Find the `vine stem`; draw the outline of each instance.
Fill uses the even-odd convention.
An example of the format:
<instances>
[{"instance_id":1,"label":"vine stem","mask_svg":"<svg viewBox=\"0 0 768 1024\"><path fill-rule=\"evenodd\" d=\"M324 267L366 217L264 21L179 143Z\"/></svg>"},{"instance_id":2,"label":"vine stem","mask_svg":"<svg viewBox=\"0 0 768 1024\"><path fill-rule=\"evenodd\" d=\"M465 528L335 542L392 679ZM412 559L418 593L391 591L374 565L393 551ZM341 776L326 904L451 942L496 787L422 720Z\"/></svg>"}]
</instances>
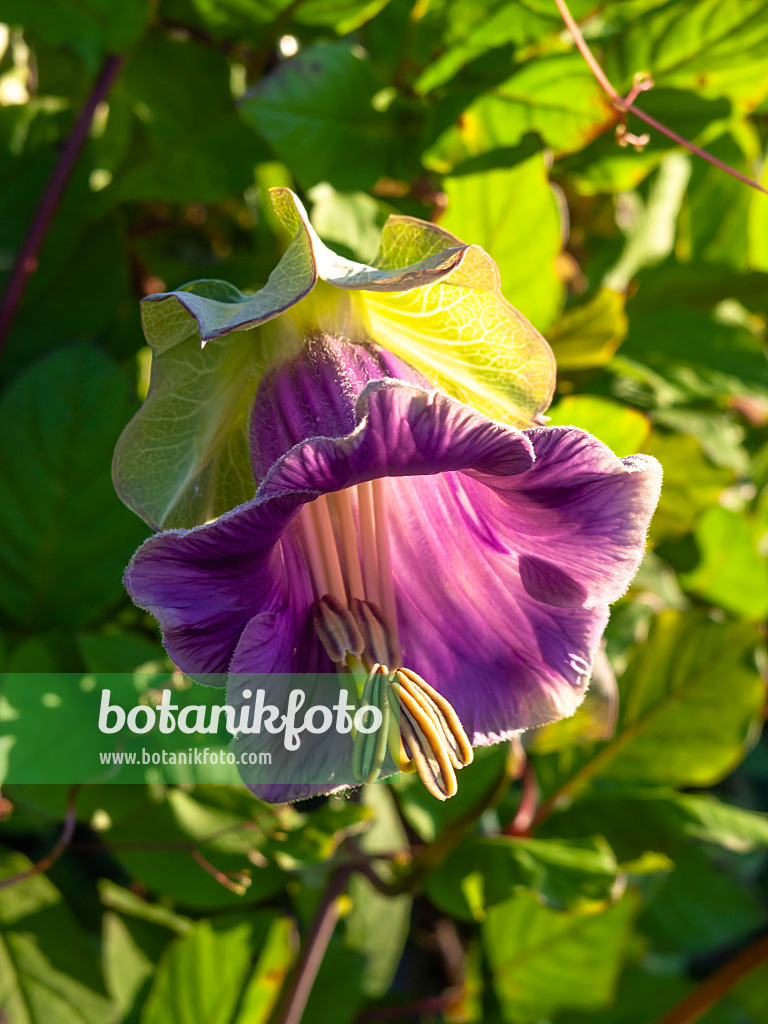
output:
<instances>
[{"instance_id":1,"label":"vine stem","mask_svg":"<svg viewBox=\"0 0 768 1024\"><path fill-rule=\"evenodd\" d=\"M76 811L76 800L80 785L71 788L68 798L64 825L59 839L48 854L28 869L0 881L0 890L8 888L29 878L42 873L49 869L65 851L69 845L75 830L77 822Z\"/></svg>"},{"instance_id":2,"label":"vine stem","mask_svg":"<svg viewBox=\"0 0 768 1024\"><path fill-rule=\"evenodd\" d=\"M665 1015L657 1024L692 1024L720 1000L740 981L750 972L768 960L768 934L762 936L749 946L719 968L691 993Z\"/></svg>"},{"instance_id":3,"label":"vine stem","mask_svg":"<svg viewBox=\"0 0 768 1024\"><path fill-rule=\"evenodd\" d=\"M621 96L610 81L590 49L569 9L565 0L554 0L556 5L565 24L574 39L574 43L598 82L611 101L612 106L621 114L631 112L646 123L689 151L753 188L768 195L768 190L754 180L744 175L671 130Z\"/></svg>"},{"instance_id":4,"label":"vine stem","mask_svg":"<svg viewBox=\"0 0 768 1024\"><path fill-rule=\"evenodd\" d=\"M112 54L107 59L76 121L51 175L24 242L18 254L4 295L0 304L0 355L4 347L19 305L30 278L37 268L39 252L62 198L66 186L87 139L95 112L99 104L105 100L116 80L124 64L124 57Z\"/></svg>"},{"instance_id":5,"label":"vine stem","mask_svg":"<svg viewBox=\"0 0 768 1024\"><path fill-rule=\"evenodd\" d=\"M348 863L340 866L332 876L323 896L318 912L299 959L281 1012L278 1018L278 1024L300 1024L311 990L340 915L340 897L344 890L354 867Z\"/></svg>"}]
</instances>

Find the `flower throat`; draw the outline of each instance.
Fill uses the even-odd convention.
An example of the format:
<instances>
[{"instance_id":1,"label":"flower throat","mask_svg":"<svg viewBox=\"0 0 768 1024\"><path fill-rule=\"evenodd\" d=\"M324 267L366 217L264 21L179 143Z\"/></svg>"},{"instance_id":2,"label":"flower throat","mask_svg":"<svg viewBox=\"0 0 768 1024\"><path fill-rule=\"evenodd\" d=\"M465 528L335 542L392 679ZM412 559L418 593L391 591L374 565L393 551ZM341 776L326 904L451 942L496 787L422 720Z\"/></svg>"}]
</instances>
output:
<instances>
[{"instance_id":1,"label":"flower throat","mask_svg":"<svg viewBox=\"0 0 768 1024\"><path fill-rule=\"evenodd\" d=\"M356 778L361 782L373 782L380 773L388 749L400 771L417 772L429 791L439 799L446 799L457 792L456 770L470 763L474 752L458 716L449 702L416 673L403 666L397 628L397 612L389 542L386 481L379 479L322 496L302 507L297 520L316 598L312 608L313 627L333 663L358 676L358 692L362 702L379 708L383 723L376 733L356 735L353 763Z\"/></svg>"}]
</instances>

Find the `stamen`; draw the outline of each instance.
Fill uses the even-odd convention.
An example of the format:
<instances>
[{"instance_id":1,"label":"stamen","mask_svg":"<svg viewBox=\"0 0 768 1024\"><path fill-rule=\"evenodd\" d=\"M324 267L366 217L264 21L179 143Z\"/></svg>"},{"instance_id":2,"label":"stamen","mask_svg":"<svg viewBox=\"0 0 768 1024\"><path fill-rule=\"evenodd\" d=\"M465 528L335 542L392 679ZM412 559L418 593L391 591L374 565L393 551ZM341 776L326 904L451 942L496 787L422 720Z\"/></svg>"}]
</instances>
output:
<instances>
[{"instance_id":1,"label":"stamen","mask_svg":"<svg viewBox=\"0 0 768 1024\"><path fill-rule=\"evenodd\" d=\"M354 617L348 608L331 594L326 594L312 605L311 611L313 626L329 657L334 663L341 664L345 662L349 653L357 657L363 653L364 643Z\"/></svg>"},{"instance_id":2,"label":"stamen","mask_svg":"<svg viewBox=\"0 0 768 1024\"><path fill-rule=\"evenodd\" d=\"M377 479L372 482L373 499L376 529L376 547L379 577L379 590L381 597L379 603L386 618L396 630L397 626L397 613L395 601L393 572L389 539L387 504L387 485L383 479Z\"/></svg>"},{"instance_id":3,"label":"stamen","mask_svg":"<svg viewBox=\"0 0 768 1024\"><path fill-rule=\"evenodd\" d=\"M351 610L354 616L364 643L364 649L367 656L370 661L388 665L397 666L401 665L401 657L398 639L389 622L385 619L377 605L369 601L362 601L355 599L351 603Z\"/></svg>"},{"instance_id":4,"label":"stamen","mask_svg":"<svg viewBox=\"0 0 768 1024\"><path fill-rule=\"evenodd\" d=\"M458 789L454 768L449 760L438 760L429 754L431 750L428 739L416 723L409 719L407 713L401 713L401 728L405 750L411 754L413 763L420 779L430 793L436 798L443 801L455 795Z\"/></svg>"},{"instance_id":5,"label":"stamen","mask_svg":"<svg viewBox=\"0 0 768 1024\"><path fill-rule=\"evenodd\" d=\"M402 685L403 675L398 672L390 683L391 689L400 701L401 720L400 725L405 746L416 766L419 776L432 794L443 800L456 794L457 783L449 746L441 727L423 707L419 701Z\"/></svg>"},{"instance_id":6,"label":"stamen","mask_svg":"<svg viewBox=\"0 0 768 1024\"><path fill-rule=\"evenodd\" d=\"M318 599L327 593L329 589L323 558L314 518L309 505L301 510L297 520L302 534L309 562L314 590Z\"/></svg>"},{"instance_id":7,"label":"stamen","mask_svg":"<svg viewBox=\"0 0 768 1024\"><path fill-rule=\"evenodd\" d=\"M349 490L345 489L329 495L328 500L334 504L339 518L340 529L344 550L347 580L350 600L365 597L365 593L358 549L357 534L355 526L351 499Z\"/></svg>"},{"instance_id":8,"label":"stamen","mask_svg":"<svg viewBox=\"0 0 768 1024\"><path fill-rule=\"evenodd\" d=\"M410 669L404 668L398 672L398 681L428 712L439 725L447 741L452 761L457 769L472 763L474 755L473 749L461 722L454 708L446 698L432 687L421 677Z\"/></svg>"},{"instance_id":9,"label":"stamen","mask_svg":"<svg viewBox=\"0 0 768 1024\"><path fill-rule=\"evenodd\" d=\"M342 602L346 600L346 593L343 576L340 565L334 532L326 497L323 495L309 504L311 509L319 538L328 580L328 592L332 594Z\"/></svg>"},{"instance_id":10,"label":"stamen","mask_svg":"<svg viewBox=\"0 0 768 1024\"><path fill-rule=\"evenodd\" d=\"M371 482L367 482L357 485L358 499L358 513L365 586L365 596L367 600L380 604L380 591L379 568L377 562L376 524L375 520L373 491Z\"/></svg>"},{"instance_id":11,"label":"stamen","mask_svg":"<svg viewBox=\"0 0 768 1024\"><path fill-rule=\"evenodd\" d=\"M390 707L388 693L389 672L385 665L375 664L369 673L364 685L361 699L362 705L370 705L379 709L382 715L382 725L376 732L368 733L358 732L355 737L353 755L353 772L357 780L363 783L370 783L378 778L386 755L390 717Z\"/></svg>"}]
</instances>

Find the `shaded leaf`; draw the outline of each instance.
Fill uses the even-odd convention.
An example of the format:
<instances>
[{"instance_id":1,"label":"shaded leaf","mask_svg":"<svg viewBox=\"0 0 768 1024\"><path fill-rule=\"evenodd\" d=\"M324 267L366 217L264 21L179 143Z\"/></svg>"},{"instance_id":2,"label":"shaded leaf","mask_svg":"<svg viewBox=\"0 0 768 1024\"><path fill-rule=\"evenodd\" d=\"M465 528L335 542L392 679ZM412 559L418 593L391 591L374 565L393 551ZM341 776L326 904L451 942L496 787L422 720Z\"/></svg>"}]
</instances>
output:
<instances>
[{"instance_id":1,"label":"shaded leaf","mask_svg":"<svg viewBox=\"0 0 768 1024\"><path fill-rule=\"evenodd\" d=\"M229 83L229 67L225 56L209 47L190 41L150 35L142 42L126 66L120 92L137 116L130 144L112 182L104 195L113 201L138 200L192 202L218 202L253 183L253 164L267 153L235 111ZM116 119L105 131L105 142L109 142L113 132L122 133L125 127Z\"/></svg>"},{"instance_id":2,"label":"shaded leaf","mask_svg":"<svg viewBox=\"0 0 768 1024\"><path fill-rule=\"evenodd\" d=\"M373 98L385 84L364 52L346 42L316 44L301 50L296 56L284 61L251 89L241 106L246 118L270 144L280 159L293 170L299 182L306 188L325 180L341 190L367 189L377 180L383 168L391 165L397 137L395 126L386 114L373 108Z\"/></svg>"},{"instance_id":3,"label":"shaded leaf","mask_svg":"<svg viewBox=\"0 0 768 1024\"><path fill-rule=\"evenodd\" d=\"M425 893L442 911L464 920L483 920L488 910L521 889L532 890L546 905L561 909L571 909L609 900L616 884L617 866L611 850L603 840L596 838L572 841L525 839L506 837L484 838L471 836L429 873L425 881Z\"/></svg>"},{"instance_id":4,"label":"shaded leaf","mask_svg":"<svg viewBox=\"0 0 768 1024\"><path fill-rule=\"evenodd\" d=\"M39 874L4 890L0 896L0 1009L11 1024L81 1024L85 1019L91 1024L114 1024L116 1009L106 991L91 938L80 926L64 902L60 893L45 875ZM5 878L31 868L31 862L20 853L3 850L0 854L0 877Z\"/></svg>"},{"instance_id":5,"label":"shaded leaf","mask_svg":"<svg viewBox=\"0 0 768 1024\"><path fill-rule=\"evenodd\" d=\"M0 607L8 617L29 629L49 625L76 627L89 624L124 597L120 581L123 567L147 531L117 502L109 481L108 466L111 448L123 423L134 407L127 381L103 352L84 346L71 346L32 367L0 397L0 433L14 442L0 449L0 486L5 497L0 505L0 566L4 579L0 592ZM81 541L87 537L87 552Z\"/></svg>"},{"instance_id":6,"label":"shaded leaf","mask_svg":"<svg viewBox=\"0 0 768 1024\"><path fill-rule=\"evenodd\" d=\"M383 896L361 875L355 873L350 880L349 893L352 903L352 908L346 922L346 941L349 946L366 957L361 982L363 992L370 997L382 996L390 988L402 956L410 928L410 921L413 898L408 894L395 897Z\"/></svg>"}]
</instances>

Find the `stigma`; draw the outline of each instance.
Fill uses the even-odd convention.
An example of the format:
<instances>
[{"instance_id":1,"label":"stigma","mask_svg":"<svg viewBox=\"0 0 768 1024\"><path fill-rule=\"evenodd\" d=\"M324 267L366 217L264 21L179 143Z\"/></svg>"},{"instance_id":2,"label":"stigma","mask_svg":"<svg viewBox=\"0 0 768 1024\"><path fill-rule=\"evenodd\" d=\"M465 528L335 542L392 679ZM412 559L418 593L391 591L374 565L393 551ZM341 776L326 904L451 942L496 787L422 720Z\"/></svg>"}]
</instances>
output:
<instances>
[{"instance_id":1,"label":"stigma","mask_svg":"<svg viewBox=\"0 0 768 1024\"><path fill-rule=\"evenodd\" d=\"M456 771L473 761L473 750L459 717L450 702L419 675L403 665L397 625L397 613L388 530L386 480L375 480L322 496L304 506L296 519L315 596L311 611L312 627L332 662L355 675L361 704L379 708L382 723L375 732L356 735L353 759L354 776L360 783L376 781L389 753L396 768L404 772L416 772L430 793L442 801L457 793Z\"/></svg>"}]
</instances>

